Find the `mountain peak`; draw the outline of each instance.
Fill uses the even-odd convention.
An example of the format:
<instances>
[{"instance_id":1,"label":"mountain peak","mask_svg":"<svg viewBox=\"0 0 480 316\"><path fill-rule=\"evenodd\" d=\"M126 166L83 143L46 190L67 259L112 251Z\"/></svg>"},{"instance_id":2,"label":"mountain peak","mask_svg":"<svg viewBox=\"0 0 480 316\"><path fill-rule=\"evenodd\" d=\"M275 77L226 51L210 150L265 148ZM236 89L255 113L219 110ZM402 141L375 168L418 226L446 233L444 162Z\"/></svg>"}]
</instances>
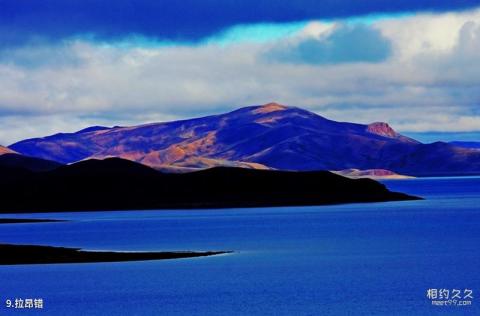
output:
<instances>
[{"instance_id":1,"label":"mountain peak","mask_svg":"<svg viewBox=\"0 0 480 316\"><path fill-rule=\"evenodd\" d=\"M97 131L110 129L109 127L99 126L92 126L80 130L74 133L77 134L92 132Z\"/></svg>"},{"instance_id":2,"label":"mountain peak","mask_svg":"<svg viewBox=\"0 0 480 316\"><path fill-rule=\"evenodd\" d=\"M388 123L382 122L376 122L369 124L367 127L367 132L381 136L391 138L395 138L399 136L399 135L394 129L390 127Z\"/></svg>"},{"instance_id":3,"label":"mountain peak","mask_svg":"<svg viewBox=\"0 0 480 316\"><path fill-rule=\"evenodd\" d=\"M274 112L279 111L283 111L288 109L288 106L283 105L275 102L271 102L266 104L265 104L258 107L252 112L255 114L262 114Z\"/></svg>"}]
</instances>

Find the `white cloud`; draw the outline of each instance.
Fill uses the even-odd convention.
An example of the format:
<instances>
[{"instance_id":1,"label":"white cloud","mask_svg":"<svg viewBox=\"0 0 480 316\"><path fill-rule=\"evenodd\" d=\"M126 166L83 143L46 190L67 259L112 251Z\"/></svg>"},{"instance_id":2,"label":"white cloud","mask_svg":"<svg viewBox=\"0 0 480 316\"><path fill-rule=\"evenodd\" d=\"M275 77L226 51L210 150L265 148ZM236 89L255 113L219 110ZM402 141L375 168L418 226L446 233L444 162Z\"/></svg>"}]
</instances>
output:
<instances>
[{"instance_id":1,"label":"white cloud","mask_svg":"<svg viewBox=\"0 0 480 316\"><path fill-rule=\"evenodd\" d=\"M79 40L55 46L30 47L31 51L11 51L9 57L0 60L0 143L7 144L19 139L62 131L74 131L89 125L125 125L218 113L246 105L266 103L273 100L310 109L333 119L364 122L389 121L400 131L479 131L480 70L480 10L461 13L441 14L429 14L380 20L366 26L376 29L393 44L392 56L385 61L376 63L341 63L333 65L310 65L266 62L262 57L267 51L283 42L329 36L339 22L311 22L295 34L266 41L219 44L213 41L193 46L170 45L148 46L109 45Z\"/></svg>"},{"instance_id":2,"label":"white cloud","mask_svg":"<svg viewBox=\"0 0 480 316\"><path fill-rule=\"evenodd\" d=\"M469 21L480 21L480 10L474 10L461 13L431 14L425 14L379 21L377 25L381 30L383 35L390 39L393 43L395 48L396 57L402 60L407 60L417 55L448 54L457 44L461 28Z\"/></svg>"}]
</instances>

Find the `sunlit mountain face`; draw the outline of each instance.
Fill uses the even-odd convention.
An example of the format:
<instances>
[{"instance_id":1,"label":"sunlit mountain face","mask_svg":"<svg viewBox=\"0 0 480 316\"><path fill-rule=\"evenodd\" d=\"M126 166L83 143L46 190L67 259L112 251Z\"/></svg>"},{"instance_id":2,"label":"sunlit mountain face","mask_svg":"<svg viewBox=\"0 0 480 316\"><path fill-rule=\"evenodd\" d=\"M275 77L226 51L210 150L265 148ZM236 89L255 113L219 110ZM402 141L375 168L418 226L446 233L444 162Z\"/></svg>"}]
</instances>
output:
<instances>
[{"instance_id":1,"label":"sunlit mountain face","mask_svg":"<svg viewBox=\"0 0 480 316\"><path fill-rule=\"evenodd\" d=\"M15 153L14 151L6 147L2 146L0 146L0 155L7 154Z\"/></svg>"},{"instance_id":2,"label":"sunlit mountain face","mask_svg":"<svg viewBox=\"0 0 480 316\"><path fill-rule=\"evenodd\" d=\"M333 121L303 109L274 103L245 107L229 113L185 120L126 127L91 127L75 133L65 133L22 141L9 147L22 154L64 163L69 163L92 158L118 157L135 161L156 168L176 171L201 169L216 166L229 166L264 169L299 170L339 170L352 168L363 169L385 169L409 175L480 172L480 152L443 143L424 144L398 133L386 123L376 122L368 125Z\"/></svg>"}]
</instances>

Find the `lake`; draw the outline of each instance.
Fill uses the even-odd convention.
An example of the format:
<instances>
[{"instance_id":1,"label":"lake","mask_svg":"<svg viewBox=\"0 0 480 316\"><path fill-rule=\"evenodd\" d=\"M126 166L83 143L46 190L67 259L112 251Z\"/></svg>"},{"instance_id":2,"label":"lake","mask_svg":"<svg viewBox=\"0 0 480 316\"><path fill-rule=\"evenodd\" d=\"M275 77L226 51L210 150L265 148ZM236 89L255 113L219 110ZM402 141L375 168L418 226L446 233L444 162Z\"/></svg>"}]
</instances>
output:
<instances>
[{"instance_id":1,"label":"lake","mask_svg":"<svg viewBox=\"0 0 480 316\"><path fill-rule=\"evenodd\" d=\"M0 225L0 242L7 243L79 247L90 250L158 251L177 250L233 250L233 254L189 259L119 263L63 264L0 266L0 314L105 315L480 315L480 177L430 178L383 181L390 189L421 196L427 200L416 201L301 207L168 211L132 211L85 213L9 214L0 217L69 219L63 222ZM428 289L462 289L471 289L474 297L470 306L434 306L426 294ZM17 298L43 298L44 310L17 310L5 308L5 300Z\"/></svg>"}]
</instances>

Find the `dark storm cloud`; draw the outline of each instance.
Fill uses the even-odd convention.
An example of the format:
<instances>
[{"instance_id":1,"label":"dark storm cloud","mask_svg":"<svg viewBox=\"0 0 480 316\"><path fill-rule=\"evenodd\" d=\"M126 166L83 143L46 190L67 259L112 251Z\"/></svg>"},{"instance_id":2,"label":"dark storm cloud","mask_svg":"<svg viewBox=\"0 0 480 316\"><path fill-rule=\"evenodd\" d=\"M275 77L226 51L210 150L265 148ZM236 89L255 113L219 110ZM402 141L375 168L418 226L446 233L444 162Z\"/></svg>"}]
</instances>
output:
<instances>
[{"instance_id":1,"label":"dark storm cloud","mask_svg":"<svg viewBox=\"0 0 480 316\"><path fill-rule=\"evenodd\" d=\"M374 0L365 1L351 0L299 0L295 1L283 0L262 1L262 0L168 0L159 1L135 0L122 0L108 1L86 0L0 0L0 45L7 46L57 41L67 38L86 35L98 40L117 40L133 34L164 40L185 41L197 41L233 25L264 22L286 22L315 19L343 18L374 13L393 13L427 11L437 12L468 9L480 5L480 1L464 0L412 0L408 1Z\"/></svg>"}]
</instances>

